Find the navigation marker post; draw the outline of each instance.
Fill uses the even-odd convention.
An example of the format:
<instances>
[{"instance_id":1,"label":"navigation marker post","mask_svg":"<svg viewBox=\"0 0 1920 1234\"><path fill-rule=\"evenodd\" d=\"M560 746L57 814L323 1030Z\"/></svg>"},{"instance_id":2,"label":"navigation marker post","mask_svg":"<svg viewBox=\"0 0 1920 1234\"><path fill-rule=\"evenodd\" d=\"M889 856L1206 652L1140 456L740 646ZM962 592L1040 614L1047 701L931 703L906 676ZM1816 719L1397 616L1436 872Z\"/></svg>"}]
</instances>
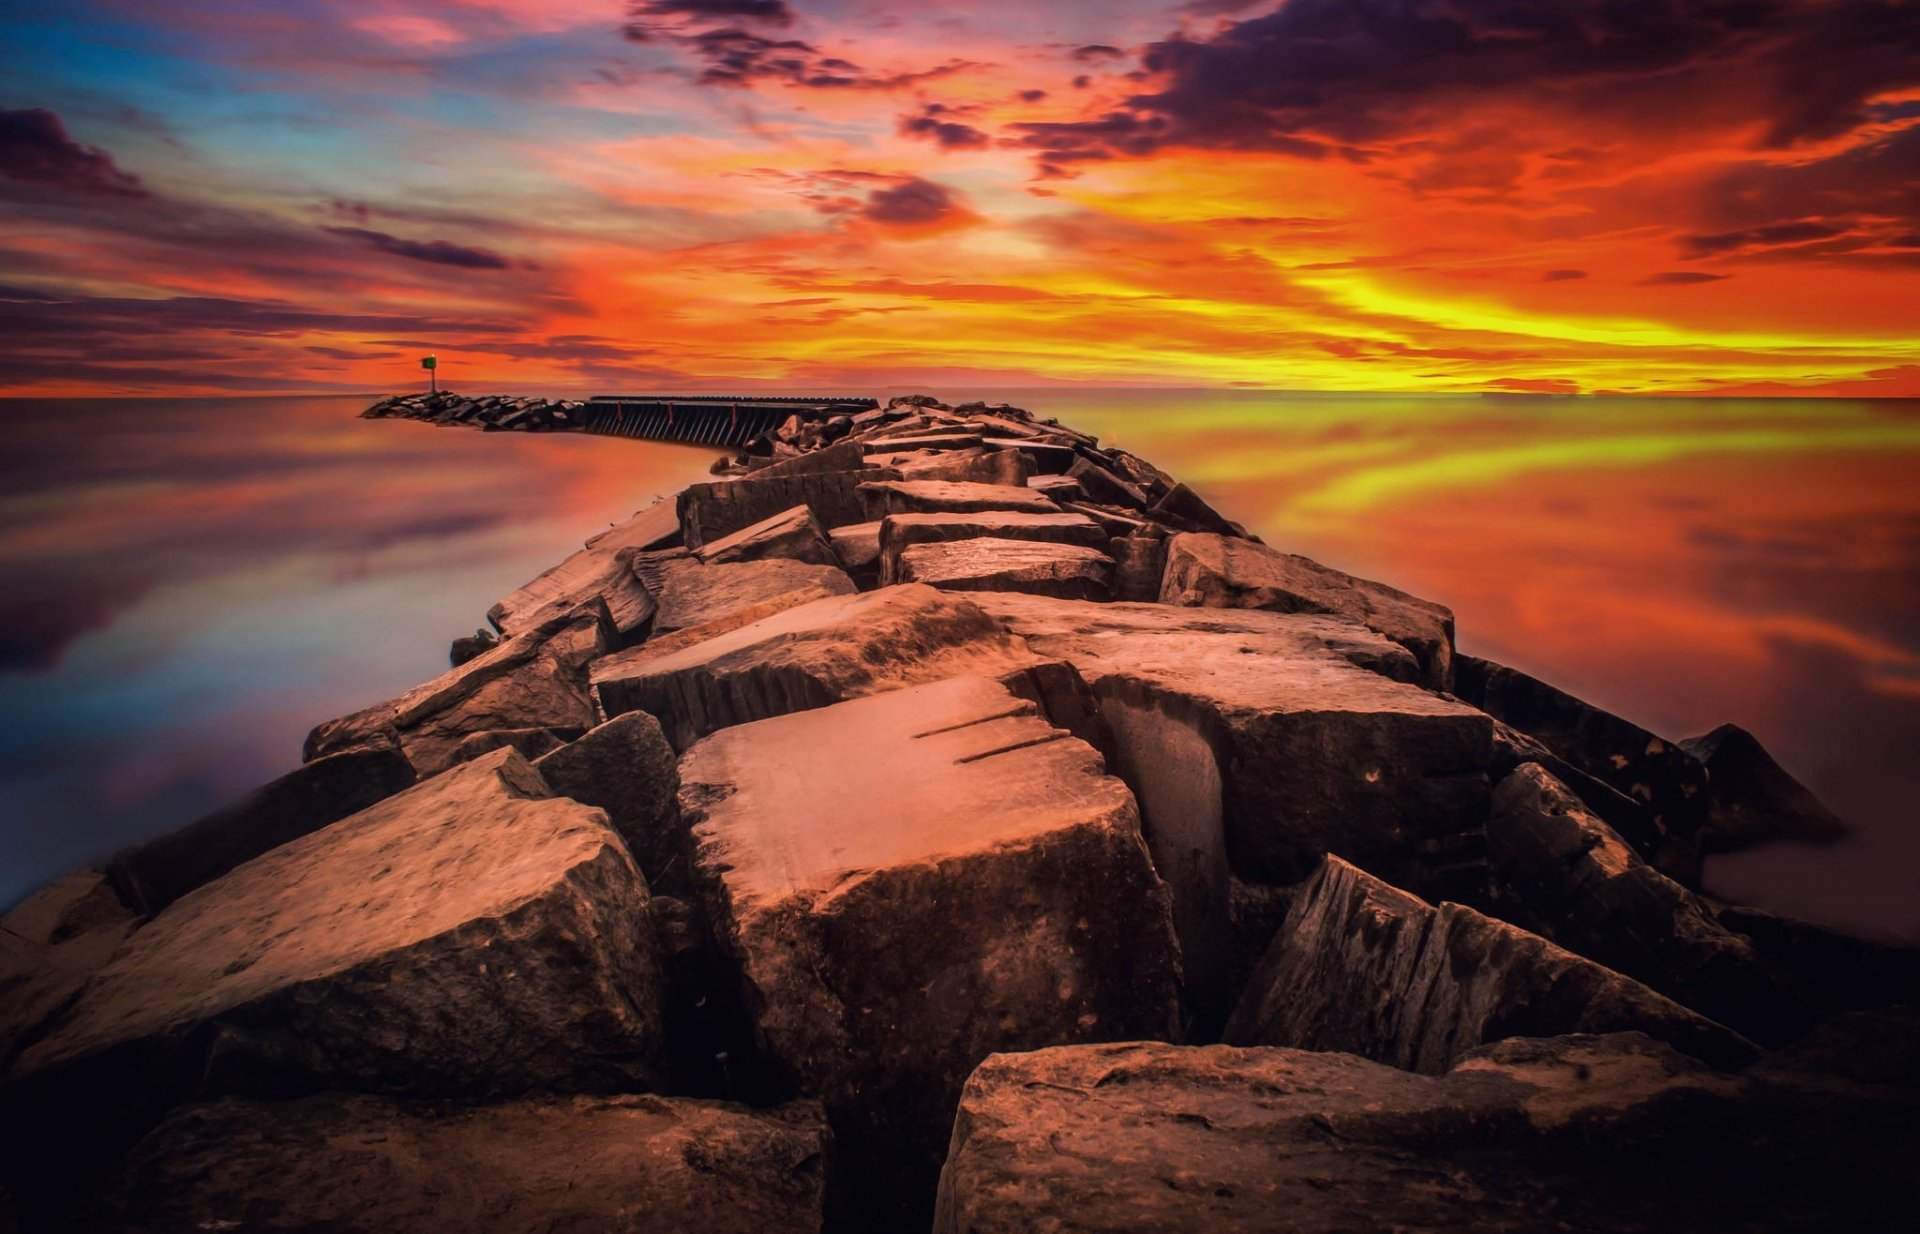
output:
<instances>
[{"instance_id":1,"label":"navigation marker post","mask_svg":"<svg viewBox=\"0 0 1920 1234\"><path fill-rule=\"evenodd\" d=\"M430 393L437 393L437 355L427 355L421 359L420 364L423 369L429 372L430 380Z\"/></svg>"}]
</instances>

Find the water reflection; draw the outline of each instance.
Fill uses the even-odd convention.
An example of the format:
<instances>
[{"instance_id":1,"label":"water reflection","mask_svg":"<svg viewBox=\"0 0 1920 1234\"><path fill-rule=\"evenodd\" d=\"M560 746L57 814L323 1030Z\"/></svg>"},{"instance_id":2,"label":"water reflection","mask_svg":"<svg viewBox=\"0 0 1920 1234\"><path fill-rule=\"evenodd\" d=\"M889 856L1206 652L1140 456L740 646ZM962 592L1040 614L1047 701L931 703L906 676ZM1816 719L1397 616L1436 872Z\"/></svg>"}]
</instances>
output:
<instances>
[{"instance_id":1,"label":"water reflection","mask_svg":"<svg viewBox=\"0 0 1920 1234\"><path fill-rule=\"evenodd\" d=\"M1674 738L1732 720L1751 729L1862 833L1833 850L1781 849L1715 861L1709 877L1721 890L1822 919L1920 936L1917 738L1920 734L1920 408L1906 403L1815 400L1513 400L1059 390L990 392L1127 446L1187 481L1271 542L1452 605L1465 649L1517 665ZM291 765L306 728L440 671L448 638L471 629L497 595L549 565L593 530L704 474L711 451L558 435L487 434L354 419L351 399L10 403L0 527L0 631L4 902L63 866L190 817Z\"/></svg>"}]
</instances>

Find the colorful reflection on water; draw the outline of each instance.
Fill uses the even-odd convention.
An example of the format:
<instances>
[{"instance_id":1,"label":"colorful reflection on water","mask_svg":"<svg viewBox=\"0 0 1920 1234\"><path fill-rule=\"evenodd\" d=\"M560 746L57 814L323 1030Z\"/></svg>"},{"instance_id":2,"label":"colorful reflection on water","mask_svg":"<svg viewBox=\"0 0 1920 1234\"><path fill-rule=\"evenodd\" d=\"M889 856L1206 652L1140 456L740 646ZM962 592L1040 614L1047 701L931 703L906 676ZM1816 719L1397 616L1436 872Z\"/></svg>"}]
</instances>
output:
<instances>
[{"instance_id":1,"label":"colorful reflection on water","mask_svg":"<svg viewBox=\"0 0 1920 1234\"><path fill-rule=\"evenodd\" d=\"M1840 924L1920 936L1920 759L1920 405L1892 401L1497 399L1057 389L987 392L1103 436L1181 477L1270 542L1451 605L1464 649L1519 666L1675 739L1733 720L1755 731L1785 764L1860 828L1858 838L1831 849L1780 848L1714 861L1709 883L1726 893ZM704 474L712 451L566 436L491 434L356 419L354 399L8 403L0 550L6 585L0 649L5 754L0 759L2 902L64 866L184 820L291 765L311 723L388 695L441 669L448 639L477 625L489 603L613 519Z\"/></svg>"}]
</instances>

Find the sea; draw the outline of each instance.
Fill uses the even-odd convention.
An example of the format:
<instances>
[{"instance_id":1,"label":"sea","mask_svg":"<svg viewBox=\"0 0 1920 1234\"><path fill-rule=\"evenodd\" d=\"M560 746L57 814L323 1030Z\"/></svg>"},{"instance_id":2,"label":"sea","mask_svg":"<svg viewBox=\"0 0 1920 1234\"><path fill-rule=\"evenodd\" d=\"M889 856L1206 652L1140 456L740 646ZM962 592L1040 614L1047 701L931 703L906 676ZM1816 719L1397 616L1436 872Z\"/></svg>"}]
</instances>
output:
<instances>
[{"instance_id":1,"label":"sea","mask_svg":"<svg viewBox=\"0 0 1920 1234\"><path fill-rule=\"evenodd\" d=\"M1151 460L1275 546L1451 606L1462 650L1519 667L1673 740L1738 722L1856 829L1835 847L1780 846L1711 860L1706 883L1714 893L1857 932L1920 942L1920 402L1866 400L1355 395L1066 387L931 391L952 402L984 397L1058 419ZM0 400L0 906L58 874L190 821L296 765L307 729L445 671L449 640L483 626L489 604L656 497L706 477L715 450L567 434L494 433L357 417L365 397Z\"/></svg>"}]
</instances>

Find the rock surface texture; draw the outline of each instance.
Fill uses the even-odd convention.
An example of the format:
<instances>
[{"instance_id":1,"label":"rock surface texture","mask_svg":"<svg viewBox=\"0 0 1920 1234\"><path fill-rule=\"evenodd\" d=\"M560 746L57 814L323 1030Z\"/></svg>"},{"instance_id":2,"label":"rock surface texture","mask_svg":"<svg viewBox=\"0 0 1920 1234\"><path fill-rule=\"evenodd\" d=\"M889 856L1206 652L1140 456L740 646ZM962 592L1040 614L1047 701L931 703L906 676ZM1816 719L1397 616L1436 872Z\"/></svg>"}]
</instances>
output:
<instances>
[{"instance_id":1,"label":"rock surface texture","mask_svg":"<svg viewBox=\"0 0 1920 1234\"><path fill-rule=\"evenodd\" d=\"M1005 404L669 395L579 403L445 394L385 400L366 414L493 430L666 434L738 443L703 482L648 506L501 598L436 679L311 731L302 766L232 806L46 887L0 921L0 1233L236 1231L539 1234L806 1230L828 1234L1413 1231L1760 1234L1905 1228L1915 1208L1920 956L1699 892L1701 852L1837 835L1838 821L1738 728L1676 746L1528 675L1457 652L1447 608L1264 544L1179 478L1074 428Z\"/></svg>"}]
</instances>

